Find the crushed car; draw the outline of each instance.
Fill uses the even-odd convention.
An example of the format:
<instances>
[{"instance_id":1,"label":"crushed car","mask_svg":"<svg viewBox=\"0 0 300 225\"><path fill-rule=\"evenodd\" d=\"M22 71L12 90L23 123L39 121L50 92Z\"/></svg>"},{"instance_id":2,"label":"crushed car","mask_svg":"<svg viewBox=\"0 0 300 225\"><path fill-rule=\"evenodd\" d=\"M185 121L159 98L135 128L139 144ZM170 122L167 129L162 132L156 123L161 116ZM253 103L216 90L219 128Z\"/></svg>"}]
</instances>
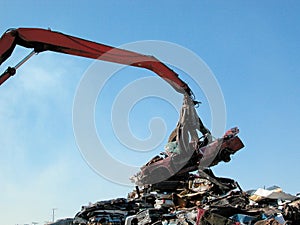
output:
<instances>
[{"instance_id":1,"label":"crushed car","mask_svg":"<svg viewBox=\"0 0 300 225\"><path fill-rule=\"evenodd\" d=\"M231 156L244 147L244 145L240 138L236 135L239 133L239 129L236 127L227 131L223 137L214 140L206 145L204 145L205 140L200 139L197 143L191 143L190 147L193 152L190 158L186 158L187 156L186 154L181 152L178 145L174 144L176 151L169 151L159 156L157 156L152 159L142 167L141 166L140 172L131 178L138 186L142 186L148 184L153 184L158 183L171 178L176 175L183 175L196 170L200 167L211 167L218 164L220 161L229 162Z\"/></svg>"}]
</instances>

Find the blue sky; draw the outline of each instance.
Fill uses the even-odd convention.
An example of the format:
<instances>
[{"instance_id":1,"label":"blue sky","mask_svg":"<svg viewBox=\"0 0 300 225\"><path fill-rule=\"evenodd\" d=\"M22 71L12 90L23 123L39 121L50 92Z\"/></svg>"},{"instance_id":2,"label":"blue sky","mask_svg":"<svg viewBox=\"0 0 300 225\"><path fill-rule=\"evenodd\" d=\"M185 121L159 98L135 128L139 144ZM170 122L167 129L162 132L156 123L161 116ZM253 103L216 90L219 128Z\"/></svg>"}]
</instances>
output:
<instances>
[{"instance_id":1,"label":"blue sky","mask_svg":"<svg viewBox=\"0 0 300 225\"><path fill-rule=\"evenodd\" d=\"M235 155L230 163L217 165L214 169L215 175L235 178L245 190L267 186L278 185L291 194L299 192L299 153L297 141L300 131L299 85L300 79L299 62L300 46L299 15L300 5L298 1L154 1L148 2L134 1L43 1L1 1L0 32L5 32L8 28L27 27L47 28L98 42L116 46L131 42L146 40L158 40L170 42L186 47L202 58L213 72L223 92L227 114L226 129L237 125L241 131L240 136L246 147ZM52 208L57 208L56 218L72 217L84 205L98 200L125 197L131 188L108 181L97 174L87 165L77 147L72 124L72 111L74 96L81 78L94 60L46 52L36 56L18 70L17 75L1 86L0 109L0 122L2 126L0 133L1 158L0 163L0 206L1 224L22 224L36 221L41 224L52 219ZM131 119L133 132L138 136L147 137L147 121L153 116L166 118L167 132L171 131L177 122L177 114L170 105L151 98L145 105L138 105L132 111ZM104 122L109 121L110 113L101 111L101 103L105 106L110 104L113 97L106 94L105 100L97 102L95 119L99 133L107 133L106 140L112 149L124 149L115 138L109 139L110 130ZM137 76L156 76L134 68L127 68L112 79L111 90L118 90L122 85L135 80ZM211 121L208 103L200 90L194 90L198 99L204 102L198 110L205 124L210 127ZM159 147L141 158L140 154L126 158L126 154L120 159L141 165L149 158L159 152ZM9 65L13 65L30 50L19 47L5 64L1 65L1 72ZM179 74L183 80L190 80L185 74ZM117 157L119 153L115 150L111 153Z\"/></svg>"}]
</instances>

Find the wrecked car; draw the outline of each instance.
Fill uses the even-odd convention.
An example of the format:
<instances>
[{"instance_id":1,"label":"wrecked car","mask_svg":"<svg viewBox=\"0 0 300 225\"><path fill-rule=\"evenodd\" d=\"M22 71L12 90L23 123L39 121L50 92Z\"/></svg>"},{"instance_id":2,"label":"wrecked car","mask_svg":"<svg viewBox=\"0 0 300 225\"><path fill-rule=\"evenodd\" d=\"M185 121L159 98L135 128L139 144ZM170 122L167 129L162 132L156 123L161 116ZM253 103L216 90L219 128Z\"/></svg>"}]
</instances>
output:
<instances>
[{"instance_id":1,"label":"wrecked car","mask_svg":"<svg viewBox=\"0 0 300 225\"><path fill-rule=\"evenodd\" d=\"M148 184L154 184L168 179L175 175L179 175L188 173L196 170L200 167L210 167L216 165L221 161L228 162L230 161L230 156L235 153L239 150L244 147L243 143L237 135L239 132L239 128L233 128L228 130L222 138L216 139L204 146L202 145L204 141L200 139L197 144L191 142L190 147L194 152L190 158L185 158L188 156L184 153L179 151L175 153L167 153L162 156L157 156L152 159L146 164L142 167L140 172L131 178L138 186L142 186Z\"/></svg>"}]
</instances>

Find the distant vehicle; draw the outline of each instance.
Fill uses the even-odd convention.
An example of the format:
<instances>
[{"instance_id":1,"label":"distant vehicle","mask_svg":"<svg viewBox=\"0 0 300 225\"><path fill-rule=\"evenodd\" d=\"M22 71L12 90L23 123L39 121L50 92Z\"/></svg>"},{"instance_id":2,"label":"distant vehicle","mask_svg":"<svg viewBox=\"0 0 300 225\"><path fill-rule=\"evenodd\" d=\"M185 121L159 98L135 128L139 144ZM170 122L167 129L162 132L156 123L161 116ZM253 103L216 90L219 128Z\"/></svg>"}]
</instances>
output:
<instances>
[{"instance_id":1,"label":"distant vehicle","mask_svg":"<svg viewBox=\"0 0 300 225\"><path fill-rule=\"evenodd\" d=\"M194 151L190 158L185 158L184 155L180 154L165 155L165 157L159 156L155 157L142 167L140 172L132 178L137 185L141 186L149 184L154 184L171 178L171 177L183 175L188 173L202 168L211 167L218 164L220 161L229 162L231 159L231 155L236 153L239 150L244 147L243 143L237 135L239 133L239 129L236 127L227 131L222 138L218 138L207 144L206 145L206 140L199 139L199 143L195 146L198 146Z\"/></svg>"}]
</instances>

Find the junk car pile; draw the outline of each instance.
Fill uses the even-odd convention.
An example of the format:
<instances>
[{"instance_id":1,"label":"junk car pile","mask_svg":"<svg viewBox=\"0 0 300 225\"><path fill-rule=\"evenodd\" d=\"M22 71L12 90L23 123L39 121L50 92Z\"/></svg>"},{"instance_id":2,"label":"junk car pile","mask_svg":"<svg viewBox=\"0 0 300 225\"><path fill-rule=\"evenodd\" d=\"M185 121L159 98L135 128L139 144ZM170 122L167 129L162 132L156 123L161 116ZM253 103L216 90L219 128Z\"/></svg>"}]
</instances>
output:
<instances>
[{"instance_id":1,"label":"junk car pile","mask_svg":"<svg viewBox=\"0 0 300 225\"><path fill-rule=\"evenodd\" d=\"M156 224L169 225L173 224L194 225L240 225L244 224L251 225L284 225L282 224L296 225L300 224L300 198L286 193L276 186L264 189L260 188L256 190L243 191L237 182L228 178L216 177L210 169L206 169L196 174L191 174L185 181L173 179L145 187L141 189L138 188L130 193L127 198L118 199L107 201L101 201L83 208L74 218L73 224L82 225L102 225L106 224L121 225L141 225Z\"/></svg>"},{"instance_id":2,"label":"junk car pile","mask_svg":"<svg viewBox=\"0 0 300 225\"><path fill-rule=\"evenodd\" d=\"M131 178L137 184L135 189L124 198L96 202L87 206L83 206L81 211L77 213L72 221L68 220L69 224L82 225L148 225L152 224L169 225L181 224L186 225L286 225L300 225L300 196L284 193L280 187L259 188L255 190L243 191L237 181L229 178L217 177L209 167L201 167L201 160L211 158L209 166L215 165L222 161L228 162L231 155L243 148L243 144L237 135L239 131L236 127L226 132L224 136L198 147L194 154L188 159L182 167L176 167L179 153L163 156L156 156L141 168L140 172ZM168 143L167 150L178 151L178 146ZM177 170L173 175L172 170Z\"/></svg>"}]
</instances>

